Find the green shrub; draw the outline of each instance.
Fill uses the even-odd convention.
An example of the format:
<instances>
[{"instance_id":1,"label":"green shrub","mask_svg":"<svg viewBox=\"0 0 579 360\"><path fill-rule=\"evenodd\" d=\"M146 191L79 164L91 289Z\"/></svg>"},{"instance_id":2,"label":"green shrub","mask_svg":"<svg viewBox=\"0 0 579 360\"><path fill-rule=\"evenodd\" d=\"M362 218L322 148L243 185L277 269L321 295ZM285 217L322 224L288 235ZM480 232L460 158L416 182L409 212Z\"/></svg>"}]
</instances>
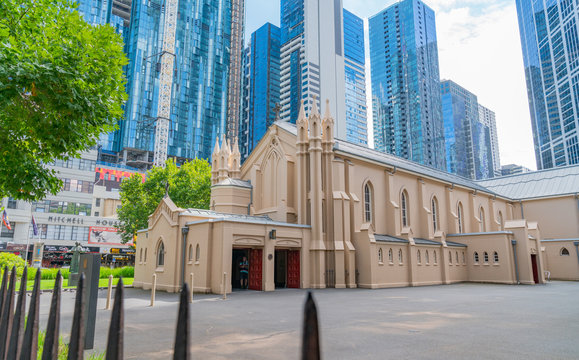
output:
<instances>
[{"instance_id":1,"label":"green shrub","mask_svg":"<svg viewBox=\"0 0 579 360\"><path fill-rule=\"evenodd\" d=\"M6 266L11 270L15 265L17 269L17 275L22 275L22 273L25 263L23 259L19 256L8 252L4 252L0 253L0 267L2 270L2 274Z\"/></svg>"},{"instance_id":2,"label":"green shrub","mask_svg":"<svg viewBox=\"0 0 579 360\"><path fill-rule=\"evenodd\" d=\"M113 278L121 278L119 277L128 278L133 278L134 276L134 267L128 266L124 267L111 269L107 267L101 267L100 272L100 277L101 279L105 279L109 277L111 275L113 275Z\"/></svg>"},{"instance_id":3,"label":"green shrub","mask_svg":"<svg viewBox=\"0 0 579 360\"><path fill-rule=\"evenodd\" d=\"M106 267L101 267L100 270L100 276L98 276L102 279L105 279L109 277L112 273L112 270L110 268Z\"/></svg>"}]
</instances>

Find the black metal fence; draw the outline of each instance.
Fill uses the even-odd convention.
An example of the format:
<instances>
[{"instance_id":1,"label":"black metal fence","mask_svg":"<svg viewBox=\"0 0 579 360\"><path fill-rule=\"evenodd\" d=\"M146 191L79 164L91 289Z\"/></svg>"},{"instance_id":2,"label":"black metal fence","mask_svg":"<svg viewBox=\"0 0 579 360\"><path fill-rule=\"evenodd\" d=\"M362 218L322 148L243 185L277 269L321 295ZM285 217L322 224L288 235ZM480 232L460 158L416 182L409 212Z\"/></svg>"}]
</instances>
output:
<instances>
[{"instance_id":1,"label":"black metal fence","mask_svg":"<svg viewBox=\"0 0 579 360\"><path fill-rule=\"evenodd\" d=\"M39 304L41 269L36 272L28 313L25 318L27 287L27 268L24 268L16 301L15 300L17 278L16 269L5 268L0 289L0 360L35 360L41 355L42 360L58 359L59 347L60 305L61 299L62 279L59 272L56 278L52 295L42 354L38 353L39 319ZM123 286L121 278L117 285L106 347L106 360L120 359L124 358L123 343L124 312L123 307ZM85 334L85 312L84 275L80 276L77 287L71 332L68 347L68 359L83 359ZM305 304L302 334L302 359L312 360L320 358L320 347L316 303L309 292ZM173 359L190 359L190 334L189 293L188 284L185 283L181 291L176 330Z\"/></svg>"}]
</instances>

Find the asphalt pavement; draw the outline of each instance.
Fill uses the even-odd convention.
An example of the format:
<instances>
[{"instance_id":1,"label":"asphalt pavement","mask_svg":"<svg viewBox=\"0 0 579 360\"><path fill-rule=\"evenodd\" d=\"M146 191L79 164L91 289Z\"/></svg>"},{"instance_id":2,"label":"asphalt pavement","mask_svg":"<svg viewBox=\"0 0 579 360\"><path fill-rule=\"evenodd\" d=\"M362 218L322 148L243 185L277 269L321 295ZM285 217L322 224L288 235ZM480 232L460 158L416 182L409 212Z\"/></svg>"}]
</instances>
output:
<instances>
[{"instance_id":1,"label":"asphalt pavement","mask_svg":"<svg viewBox=\"0 0 579 360\"><path fill-rule=\"evenodd\" d=\"M371 290L359 289L326 289L313 291L318 308L321 331L322 358L328 359L579 359L579 282L552 282L546 285L522 286L463 283L453 285ZM302 312L307 290L281 289L274 292L239 291L229 295L225 301L216 295L195 295L191 309L191 358L214 359L298 359L300 355ZM158 291L155 306L149 307L150 292L137 289L125 289L125 330L124 337L125 359L171 359L178 306L178 295ZM104 352L111 312L104 310L107 290L100 290L97 314L95 352ZM61 333L66 338L70 332L74 302L74 292L64 292L62 302ZM45 329L51 293L44 293L41 298L41 329Z\"/></svg>"}]
</instances>

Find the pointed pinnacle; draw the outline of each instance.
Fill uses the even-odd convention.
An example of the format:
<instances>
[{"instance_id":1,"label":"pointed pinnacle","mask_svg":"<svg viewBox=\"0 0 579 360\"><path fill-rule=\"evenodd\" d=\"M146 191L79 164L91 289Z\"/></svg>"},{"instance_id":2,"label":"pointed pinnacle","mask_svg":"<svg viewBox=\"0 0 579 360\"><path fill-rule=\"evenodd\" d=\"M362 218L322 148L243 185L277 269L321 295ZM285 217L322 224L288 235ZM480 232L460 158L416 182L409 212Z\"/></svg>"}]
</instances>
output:
<instances>
[{"instance_id":1,"label":"pointed pinnacle","mask_svg":"<svg viewBox=\"0 0 579 360\"><path fill-rule=\"evenodd\" d=\"M306 119L304 106L304 102L302 99L301 102L298 118L297 123L304 123Z\"/></svg>"},{"instance_id":2,"label":"pointed pinnacle","mask_svg":"<svg viewBox=\"0 0 579 360\"><path fill-rule=\"evenodd\" d=\"M317 104L317 96L315 95L313 95L313 103L312 108L311 115L319 115L319 112Z\"/></svg>"},{"instance_id":3,"label":"pointed pinnacle","mask_svg":"<svg viewBox=\"0 0 579 360\"><path fill-rule=\"evenodd\" d=\"M330 119L331 117L330 108L330 104L329 99L326 99L326 103L324 115L324 119Z\"/></svg>"}]
</instances>

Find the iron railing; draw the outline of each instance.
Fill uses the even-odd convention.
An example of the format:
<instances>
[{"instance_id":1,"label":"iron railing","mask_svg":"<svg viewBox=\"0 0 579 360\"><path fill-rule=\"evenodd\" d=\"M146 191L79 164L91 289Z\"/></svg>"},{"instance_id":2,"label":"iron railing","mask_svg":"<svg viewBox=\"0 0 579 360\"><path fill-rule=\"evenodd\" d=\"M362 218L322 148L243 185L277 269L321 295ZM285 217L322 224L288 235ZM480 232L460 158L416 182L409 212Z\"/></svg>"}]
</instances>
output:
<instances>
[{"instance_id":1,"label":"iron railing","mask_svg":"<svg viewBox=\"0 0 579 360\"><path fill-rule=\"evenodd\" d=\"M15 287L17 278L16 269L5 268L0 289L0 360L34 360L38 359L39 304L41 269L36 272L28 313L25 320L25 314L27 279L27 268L24 268L16 302L14 302L16 295ZM62 278L59 270L56 279L52 295L41 360L58 359ZM122 278L117 284L106 346L106 360L124 359L123 343L124 319ZM85 334L85 311L86 301L84 292L85 278L82 273L77 286L72 326L68 348L68 360L83 359ZM302 359L311 360L320 359L320 346L317 311L315 302L310 291L305 302L302 335ZM186 282L181 289L174 346L173 359L184 360L190 359L190 340L189 287Z\"/></svg>"}]
</instances>

